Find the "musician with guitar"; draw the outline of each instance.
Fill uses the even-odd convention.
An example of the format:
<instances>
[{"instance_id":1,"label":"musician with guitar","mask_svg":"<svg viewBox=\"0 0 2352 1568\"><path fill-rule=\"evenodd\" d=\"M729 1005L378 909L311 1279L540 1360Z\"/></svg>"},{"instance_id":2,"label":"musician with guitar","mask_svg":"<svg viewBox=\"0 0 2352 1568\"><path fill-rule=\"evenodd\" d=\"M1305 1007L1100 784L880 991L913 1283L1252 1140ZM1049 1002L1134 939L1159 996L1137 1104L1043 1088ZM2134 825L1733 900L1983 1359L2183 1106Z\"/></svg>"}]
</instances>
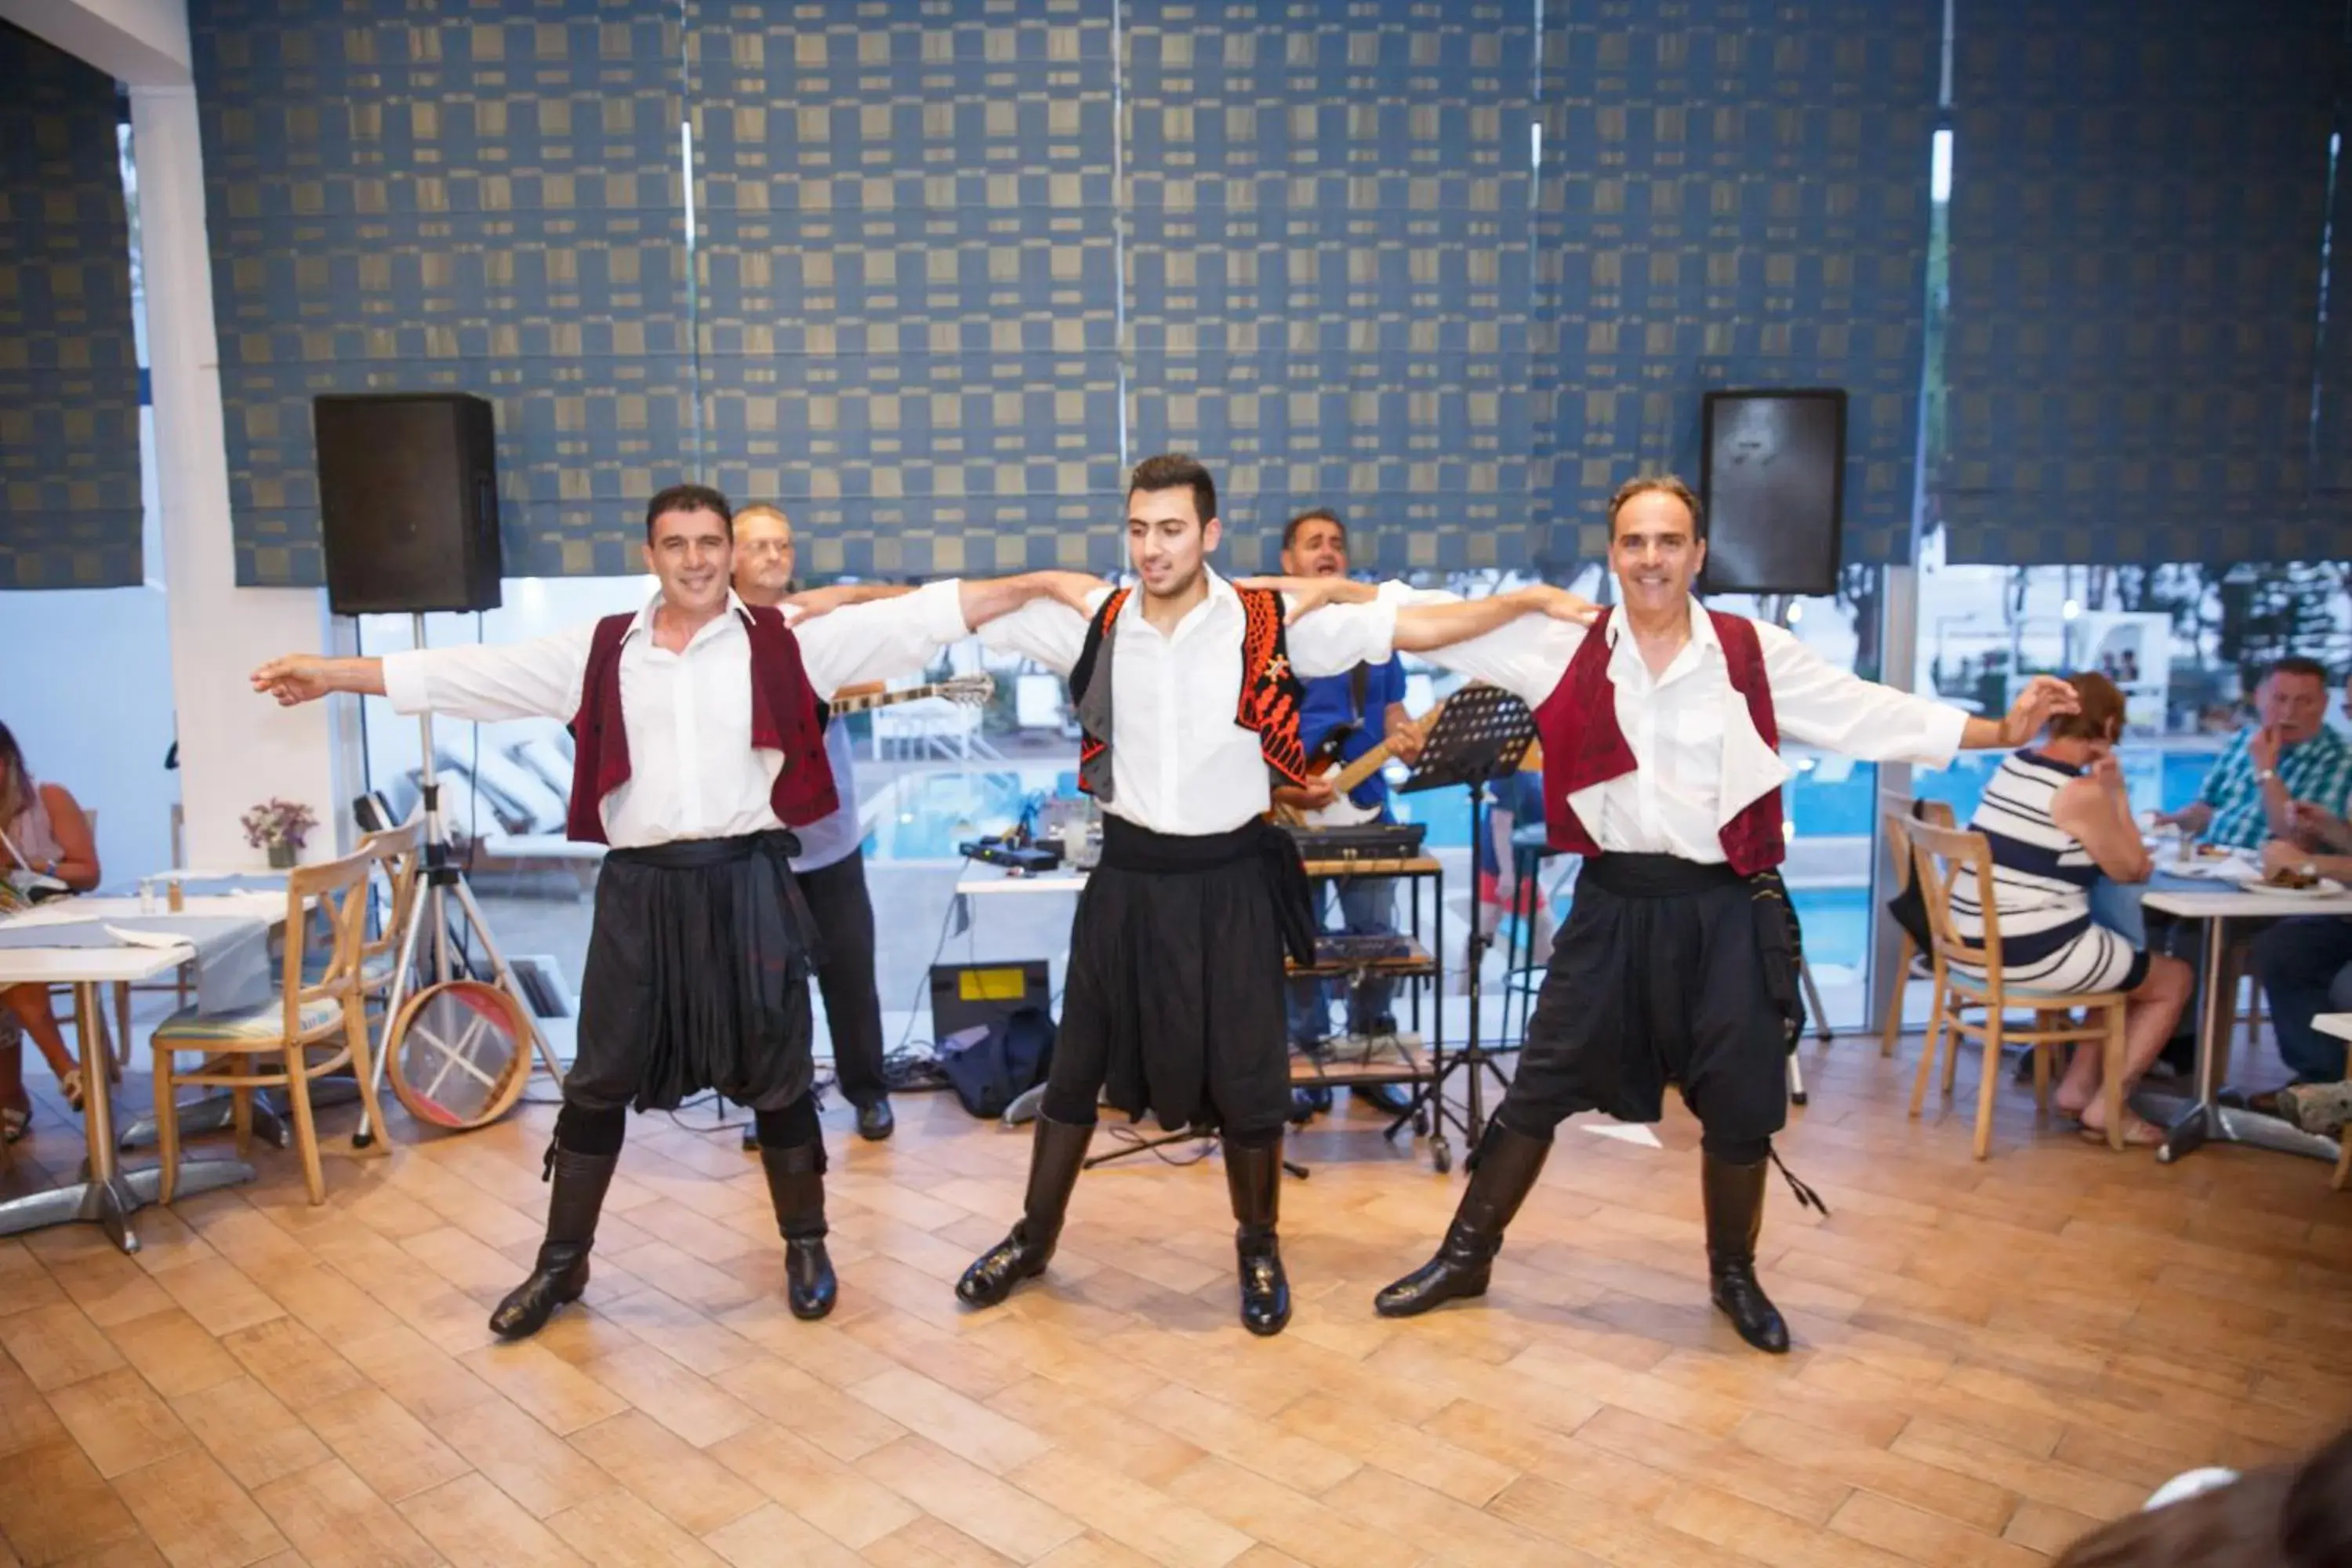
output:
<instances>
[{"instance_id":1,"label":"musician with guitar","mask_svg":"<svg viewBox=\"0 0 2352 1568\"><path fill-rule=\"evenodd\" d=\"M1346 826L1388 819L1388 783L1381 769L1391 756L1410 764L1421 752L1423 732L1403 707L1405 679L1402 661L1392 654L1383 662L1360 664L1346 673L1305 679L1299 727L1318 778L1307 785L1284 785L1273 791L1278 818L1319 826ZM1286 524L1281 558L1285 574L1293 577L1346 576L1349 567L1348 529L1334 510L1316 507ZM1358 876L1320 882L1317 893L1317 923L1328 926L1335 893L1343 931L1353 936L1394 933L1394 879ZM1328 981L1305 977L1291 983L1287 1010L1292 1049L1312 1052L1325 1046L1330 1026ZM1369 969L1354 979L1347 999L1347 1032L1353 1037L1394 1034L1390 978ZM1402 1085L1360 1087L1357 1092L1387 1112L1402 1112L1411 1100ZM1329 1089L1294 1089L1295 1118L1331 1109Z\"/></svg>"}]
</instances>

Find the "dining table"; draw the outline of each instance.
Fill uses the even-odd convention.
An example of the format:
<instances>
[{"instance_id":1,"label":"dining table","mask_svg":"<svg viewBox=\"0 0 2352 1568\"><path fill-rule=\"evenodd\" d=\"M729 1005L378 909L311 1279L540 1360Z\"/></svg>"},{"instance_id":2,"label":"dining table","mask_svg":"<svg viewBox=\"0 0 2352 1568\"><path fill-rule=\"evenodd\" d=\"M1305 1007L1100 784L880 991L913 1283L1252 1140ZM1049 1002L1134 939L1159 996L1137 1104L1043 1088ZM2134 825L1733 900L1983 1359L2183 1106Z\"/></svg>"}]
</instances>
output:
<instances>
[{"instance_id":1,"label":"dining table","mask_svg":"<svg viewBox=\"0 0 2352 1568\"><path fill-rule=\"evenodd\" d=\"M2236 1020L2237 986L2229 982L2228 960L2235 924L2304 917L2352 917L2352 890L2329 882L2305 890L2264 886L2252 864L2200 866L2193 877L2160 868L2137 898L2141 909L2204 925L2193 1095L2174 1108L2156 1158L2168 1165L2212 1142L2239 1143L2334 1162L2341 1152L2336 1141L2309 1133L2281 1118L2248 1108L2220 1081L2220 1063Z\"/></svg>"},{"instance_id":2,"label":"dining table","mask_svg":"<svg viewBox=\"0 0 2352 1568\"><path fill-rule=\"evenodd\" d=\"M99 1027L101 986L154 979L198 958L194 942L123 939L110 945L68 945L61 930L57 946L23 944L43 926L84 927L94 921L127 932L161 929L182 918L260 922L265 930L285 921L287 904L283 893L244 892L184 898L168 916L131 897L85 897L54 900L0 921L11 942L0 947L0 986L28 984L71 988L80 1055L79 1065L86 1152L77 1181L0 1202L0 1236L75 1222L99 1224L123 1252L136 1252L140 1245L132 1215L160 1199L161 1167L125 1170L120 1163L114 1121L110 1066ZM181 1161L176 1194L183 1196L252 1181L255 1169L240 1159L204 1158Z\"/></svg>"}]
</instances>

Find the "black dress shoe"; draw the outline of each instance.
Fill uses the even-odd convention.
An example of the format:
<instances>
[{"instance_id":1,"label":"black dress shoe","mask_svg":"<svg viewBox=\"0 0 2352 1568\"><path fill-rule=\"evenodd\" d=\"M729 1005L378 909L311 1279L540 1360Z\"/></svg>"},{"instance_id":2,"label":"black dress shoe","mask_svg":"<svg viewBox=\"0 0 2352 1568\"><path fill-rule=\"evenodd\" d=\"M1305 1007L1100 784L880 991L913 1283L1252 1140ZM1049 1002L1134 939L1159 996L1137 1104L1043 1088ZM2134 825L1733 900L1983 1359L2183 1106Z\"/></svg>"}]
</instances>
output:
<instances>
[{"instance_id":1,"label":"black dress shoe","mask_svg":"<svg viewBox=\"0 0 2352 1568\"><path fill-rule=\"evenodd\" d=\"M824 1245L827 1231L823 1179L824 1152L821 1142L781 1149L762 1148L761 1158L780 1232L785 1242L788 1309L795 1318L804 1321L819 1320L831 1312L837 1298L837 1281Z\"/></svg>"},{"instance_id":2,"label":"black dress shoe","mask_svg":"<svg viewBox=\"0 0 2352 1568\"><path fill-rule=\"evenodd\" d=\"M869 1142L880 1142L889 1139L895 1130L895 1115L887 1097L856 1108L856 1131L861 1138Z\"/></svg>"}]
</instances>

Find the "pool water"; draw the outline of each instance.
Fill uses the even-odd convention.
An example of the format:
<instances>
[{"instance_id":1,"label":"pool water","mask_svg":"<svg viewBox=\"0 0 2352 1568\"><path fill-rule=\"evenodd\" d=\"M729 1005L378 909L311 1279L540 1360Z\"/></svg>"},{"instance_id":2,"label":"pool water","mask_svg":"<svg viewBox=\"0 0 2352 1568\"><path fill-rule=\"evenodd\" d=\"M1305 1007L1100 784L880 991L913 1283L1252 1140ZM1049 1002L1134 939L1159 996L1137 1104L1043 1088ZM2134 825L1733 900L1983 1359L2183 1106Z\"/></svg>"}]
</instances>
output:
<instances>
[{"instance_id":1,"label":"pool water","mask_svg":"<svg viewBox=\"0 0 2352 1568\"><path fill-rule=\"evenodd\" d=\"M1042 815L1045 801L1076 795L1076 770L1031 766L903 773L876 801L865 848L869 858L887 860L956 860L958 843L1006 830L1031 806ZM1789 817L1800 839L1869 839L1878 807L1874 765L1791 754L1797 772L1784 791ZM1848 885L1798 885L1790 890L1803 925L1807 956L1813 964L1863 967L1872 926L1869 889L1860 879ZM2218 752L2142 750L2124 756L2125 773L2136 809L2143 811L2192 801ZM1450 790L1394 797L1399 816L1428 824L1426 842L1431 847L1462 848L1470 841L1467 792ZM1948 801L1965 822L2002 755L1997 752L1965 754L1947 771L1914 773L1915 789L1921 797ZM1854 856L1856 879L1868 876L1865 854Z\"/></svg>"}]
</instances>

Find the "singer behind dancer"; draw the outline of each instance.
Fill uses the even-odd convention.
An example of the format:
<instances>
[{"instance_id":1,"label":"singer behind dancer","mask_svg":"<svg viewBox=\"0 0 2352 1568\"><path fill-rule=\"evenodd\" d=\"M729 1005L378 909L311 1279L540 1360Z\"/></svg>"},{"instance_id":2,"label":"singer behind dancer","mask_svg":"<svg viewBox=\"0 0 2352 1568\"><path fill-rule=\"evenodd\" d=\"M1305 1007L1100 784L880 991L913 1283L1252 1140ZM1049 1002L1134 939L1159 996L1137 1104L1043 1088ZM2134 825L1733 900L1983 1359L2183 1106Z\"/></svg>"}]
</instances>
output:
<instances>
[{"instance_id":1,"label":"singer behind dancer","mask_svg":"<svg viewBox=\"0 0 2352 1568\"><path fill-rule=\"evenodd\" d=\"M1630 1123L1658 1121L1664 1084L1675 1081L1702 1125L1702 1188L1713 1300L1749 1344L1774 1354L1789 1349L1788 1329L1753 1271L1772 1137L1786 1122L1785 1055L1801 1006L1780 865L1785 849L1780 788L1790 773L1775 751L1781 735L1867 760L1946 765L1957 750L2021 745L2075 700L2064 682L2036 677L2004 720L1979 718L1835 670L1783 629L1699 607L1690 590L1706 554L1698 500L1678 479L1630 480L1610 502L1611 557L1622 604L1591 628L1532 616L1424 657L1514 692L1536 709L1544 761L1543 795L1553 848L1585 857L1571 910L1558 937L1515 1078L1474 1159L1470 1184L1434 1259L1378 1294L1379 1312L1402 1317L1485 1291L1505 1228L1535 1183L1563 1118L1597 1109Z\"/></svg>"},{"instance_id":2,"label":"singer behind dancer","mask_svg":"<svg viewBox=\"0 0 2352 1568\"><path fill-rule=\"evenodd\" d=\"M786 1256L787 1300L794 1316L813 1320L831 1310L837 1289L824 1245L824 1145L811 1091L811 929L787 862L798 847L792 829L824 819L837 804L821 733L823 699L843 684L919 669L938 648L1042 593L1078 591L1052 573L989 582L939 582L900 600L835 611L795 635L773 609L749 607L730 591L731 512L719 491L687 484L660 491L647 505L645 560L660 590L646 606L518 645L418 650L373 659L287 656L255 671L252 684L289 705L341 691L390 696L397 710L487 721L538 716L570 720L577 746L568 837L607 844L583 982L577 1049L545 1165L552 1184L546 1236L530 1275L491 1315L492 1331L509 1338L529 1335L585 1289L595 1227L625 1136L626 1109L667 1110L709 1089L751 1109Z\"/></svg>"},{"instance_id":3,"label":"singer behind dancer","mask_svg":"<svg viewBox=\"0 0 2352 1568\"><path fill-rule=\"evenodd\" d=\"M1544 605L1591 607L1545 589L1492 601L1399 611L1390 603L1328 609L1287 630L1277 593L1225 580L1205 563L1222 537L1214 483L1196 458L1171 453L1138 465L1127 496L1129 556L1141 587L1088 594L1084 614L1062 603L1035 603L991 625L982 639L1065 672L1083 731L1079 784L1104 806L1103 852L1075 911L1060 1034L1035 1129L1024 1215L1008 1237L972 1263L956 1289L970 1306L992 1306L1048 1265L1095 1126L1098 1096L1135 1119L1150 1110L1164 1128L1213 1127L1220 1131L1235 1222L1243 1324L1255 1334L1279 1333L1291 1313L1276 1236L1283 1131L1289 1108L1283 955L1312 956L1311 903L1297 846L1267 821L1271 779L1303 784L1300 677L1339 673L1426 638L1469 637Z\"/></svg>"},{"instance_id":4,"label":"singer behind dancer","mask_svg":"<svg viewBox=\"0 0 2352 1568\"><path fill-rule=\"evenodd\" d=\"M856 1110L856 1130L866 1141L886 1141L896 1128L886 1079L883 1030L877 982L875 917L866 881L849 727L836 722L826 726L825 751L839 804L835 812L796 831L802 846L791 867L823 940L816 960L816 981L824 1000L838 1087ZM764 504L742 507L734 516L733 585L746 605L774 606L798 629L806 618L842 606L904 596L915 591L904 584L841 585L794 594L794 526L779 508ZM756 1146L755 1126L745 1128L746 1147Z\"/></svg>"}]
</instances>

